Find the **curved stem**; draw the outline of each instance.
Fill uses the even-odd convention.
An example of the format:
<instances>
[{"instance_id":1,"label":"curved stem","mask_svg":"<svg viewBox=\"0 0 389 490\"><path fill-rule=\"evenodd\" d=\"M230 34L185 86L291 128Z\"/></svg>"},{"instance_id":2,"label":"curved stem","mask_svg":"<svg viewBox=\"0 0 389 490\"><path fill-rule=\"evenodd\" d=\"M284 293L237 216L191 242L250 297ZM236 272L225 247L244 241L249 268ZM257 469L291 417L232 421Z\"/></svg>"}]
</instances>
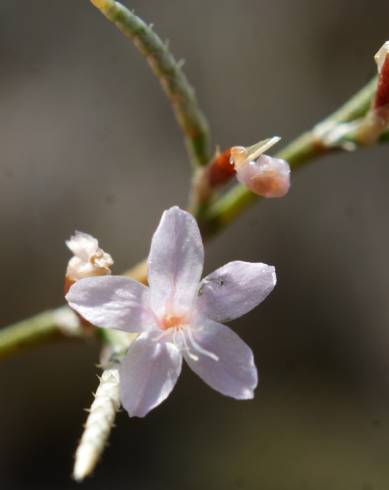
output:
<instances>
[{"instance_id":1,"label":"curved stem","mask_svg":"<svg viewBox=\"0 0 389 490\"><path fill-rule=\"evenodd\" d=\"M172 105L178 122L184 134L188 152L194 165L202 166L207 164L211 158L209 128L206 119L199 106L194 92L180 66L169 50L167 45L159 37L146 23L118 2L111 0L91 0L92 4L102 12L125 36L129 38L147 60L152 70L160 82Z\"/></svg>"}]
</instances>

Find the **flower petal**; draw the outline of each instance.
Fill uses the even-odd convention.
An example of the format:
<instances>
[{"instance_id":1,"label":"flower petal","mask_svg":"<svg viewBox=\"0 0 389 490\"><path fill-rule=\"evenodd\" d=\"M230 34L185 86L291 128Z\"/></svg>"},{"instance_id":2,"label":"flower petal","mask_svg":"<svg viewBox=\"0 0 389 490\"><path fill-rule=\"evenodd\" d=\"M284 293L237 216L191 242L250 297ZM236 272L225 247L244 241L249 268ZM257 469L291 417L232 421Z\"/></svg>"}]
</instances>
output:
<instances>
[{"instance_id":1,"label":"flower petal","mask_svg":"<svg viewBox=\"0 0 389 490\"><path fill-rule=\"evenodd\" d=\"M71 287L66 297L70 307L95 326L123 330L130 332L140 332L151 329L157 324L152 312L149 308L149 291L147 287L129 278L120 276L102 276L81 279Z\"/></svg>"},{"instance_id":2,"label":"flower petal","mask_svg":"<svg viewBox=\"0 0 389 490\"><path fill-rule=\"evenodd\" d=\"M165 400L168 396L174 387L181 371L182 363L182 357L178 349L174 344L166 342L156 342L150 338L150 334L142 334L131 344L127 354L120 366L120 394L122 405L126 409L130 416L144 417L147 413Z\"/></svg>"},{"instance_id":3,"label":"flower petal","mask_svg":"<svg viewBox=\"0 0 389 490\"><path fill-rule=\"evenodd\" d=\"M207 320L204 326L199 330L192 332L192 336L197 344L204 350L213 355L213 356L207 355L194 347L192 352L196 354L199 360L194 360L193 356L184 351L184 358L194 372L200 376L209 386L223 394L238 399L249 399L253 398L258 379L257 372L252 351L246 343L241 340L239 336L226 326L209 320ZM213 357L217 356L217 360Z\"/></svg>"},{"instance_id":4,"label":"flower petal","mask_svg":"<svg viewBox=\"0 0 389 490\"><path fill-rule=\"evenodd\" d=\"M228 263L203 279L199 288L198 306L199 310L207 317L213 320L223 322L237 318L247 313L264 300L273 289L276 283L276 276L274 267L261 263L253 263L238 261Z\"/></svg>"},{"instance_id":5,"label":"flower petal","mask_svg":"<svg viewBox=\"0 0 389 490\"><path fill-rule=\"evenodd\" d=\"M148 276L152 307L160 314L165 314L164 308L185 307L191 305L196 294L203 267L204 253L200 232L196 221L191 214L175 206L164 212L159 225L152 239L150 252L148 260Z\"/></svg>"}]
</instances>

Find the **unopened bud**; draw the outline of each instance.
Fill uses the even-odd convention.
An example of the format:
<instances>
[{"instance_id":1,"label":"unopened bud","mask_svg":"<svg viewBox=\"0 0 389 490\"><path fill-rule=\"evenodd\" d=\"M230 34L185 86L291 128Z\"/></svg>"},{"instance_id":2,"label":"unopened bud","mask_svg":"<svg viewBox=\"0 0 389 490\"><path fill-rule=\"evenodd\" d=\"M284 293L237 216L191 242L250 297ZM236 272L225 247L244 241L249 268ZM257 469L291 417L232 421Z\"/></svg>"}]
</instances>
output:
<instances>
[{"instance_id":1,"label":"unopened bud","mask_svg":"<svg viewBox=\"0 0 389 490\"><path fill-rule=\"evenodd\" d=\"M286 195L290 186L290 168L288 163L284 160L262 154L277 143L281 139L278 137L274 137L262 141L250 147L243 147L239 146L231 148L231 163L234 164L238 181L248 188L252 192L263 197L270 198L282 197Z\"/></svg>"},{"instance_id":2,"label":"unopened bud","mask_svg":"<svg viewBox=\"0 0 389 490\"><path fill-rule=\"evenodd\" d=\"M257 160L245 162L244 164L238 166L237 170L237 179L250 190L254 193L263 197L270 198L277 198L284 197L288 192L290 185L290 168L288 163L284 160L265 155L261 155Z\"/></svg>"},{"instance_id":3,"label":"unopened bud","mask_svg":"<svg viewBox=\"0 0 389 490\"><path fill-rule=\"evenodd\" d=\"M113 263L112 257L99 247L98 240L88 234L77 231L66 243L67 247L73 252L74 256L69 260L66 273L65 288L66 290L66 283L70 285L80 279L93 276L106 275L111 273L110 267Z\"/></svg>"},{"instance_id":4,"label":"unopened bud","mask_svg":"<svg viewBox=\"0 0 389 490\"><path fill-rule=\"evenodd\" d=\"M206 179L209 187L213 189L223 184L227 183L230 178L235 174L235 170L233 165L231 163L231 149L229 148L221 153L217 154L207 169Z\"/></svg>"}]
</instances>

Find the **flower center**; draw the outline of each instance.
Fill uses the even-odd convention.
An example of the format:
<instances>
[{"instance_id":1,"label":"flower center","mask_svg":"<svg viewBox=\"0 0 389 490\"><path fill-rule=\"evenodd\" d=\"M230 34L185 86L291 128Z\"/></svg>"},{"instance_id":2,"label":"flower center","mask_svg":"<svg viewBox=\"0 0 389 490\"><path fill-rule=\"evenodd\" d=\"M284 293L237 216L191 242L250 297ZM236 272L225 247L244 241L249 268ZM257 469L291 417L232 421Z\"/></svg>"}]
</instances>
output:
<instances>
[{"instance_id":1,"label":"flower center","mask_svg":"<svg viewBox=\"0 0 389 490\"><path fill-rule=\"evenodd\" d=\"M198 361L200 357L196 354L201 354L210 358L215 361L219 361L219 357L215 354L205 349L198 343L194 337L194 332L202 330L202 328L198 327L193 330L188 317L184 315L170 314L166 314L160 321L160 325L162 332L152 339L157 342L166 337L169 336L172 342L178 347L180 351L186 352L189 357L194 361Z\"/></svg>"},{"instance_id":2,"label":"flower center","mask_svg":"<svg viewBox=\"0 0 389 490\"><path fill-rule=\"evenodd\" d=\"M172 314L169 314L164 316L161 322L161 327L164 331L165 330L172 328L179 328L183 326L186 322L184 317Z\"/></svg>"}]
</instances>

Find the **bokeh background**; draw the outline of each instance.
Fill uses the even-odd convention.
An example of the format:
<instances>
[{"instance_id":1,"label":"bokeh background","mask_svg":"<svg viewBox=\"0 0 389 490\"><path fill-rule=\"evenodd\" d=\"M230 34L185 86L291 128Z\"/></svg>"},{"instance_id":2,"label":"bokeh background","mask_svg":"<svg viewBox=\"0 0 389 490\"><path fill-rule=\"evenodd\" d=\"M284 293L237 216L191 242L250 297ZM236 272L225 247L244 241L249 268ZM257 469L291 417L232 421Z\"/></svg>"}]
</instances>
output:
<instances>
[{"instance_id":1,"label":"bokeh background","mask_svg":"<svg viewBox=\"0 0 389 490\"><path fill-rule=\"evenodd\" d=\"M263 306L232 325L254 350L262 381L253 402L235 402L212 391L186 368L171 398L145 419L130 419L122 412L102 462L84 489L191 490L383 490L389 488L389 238L388 147L338 155L315 162L297 175L287 199L260 202L207 246L207 272L234 258L276 264L279 284ZM76 228L94 234L114 257L116 273L144 257L162 210L174 204L185 205L190 172L182 140L167 100L142 57L87 1L0 0L0 180L1 266L0 327L61 303L63 274L69 255L63 242ZM333 0L149 1L134 0L125 2L169 40L176 57L186 59L185 70L211 123L215 145L249 144L275 133L289 140L333 110L374 75L373 54L389 36L389 4L380 0ZM47 345L0 363L0 489L77 489L69 477L75 445L97 381L98 344L92 342Z\"/></svg>"}]
</instances>

